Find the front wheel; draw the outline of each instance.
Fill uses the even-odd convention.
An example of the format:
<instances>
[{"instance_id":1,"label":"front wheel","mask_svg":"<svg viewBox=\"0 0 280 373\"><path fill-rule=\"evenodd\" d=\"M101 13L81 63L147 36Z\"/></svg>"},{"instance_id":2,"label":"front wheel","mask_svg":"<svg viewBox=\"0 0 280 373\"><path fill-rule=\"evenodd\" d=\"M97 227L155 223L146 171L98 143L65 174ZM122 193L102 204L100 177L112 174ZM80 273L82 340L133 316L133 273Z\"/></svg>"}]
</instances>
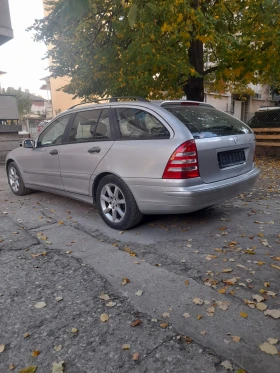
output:
<instances>
[{"instance_id":1,"label":"front wheel","mask_svg":"<svg viewBox=\"0 0 280 373\"><path fill-rule=\"evenodd\" d=\"M108 175L103 178L98 185L97 189L96 202L101 216L105 223L112 228L120 230L125 230L133 227L140 223L143 216L138 207L133 195L127 185L119 178L113 175Z\"/></svg>"},{"instance_id":2,"label":"front wheel","mask_svg":"<svg viewBox=\"0 0 280 373\"><path fill-rule=\"evenodd\" d=\"M8 181L11 189L13 193L19 196L22 196L31 193L31 190L25 187L21 174L15 162L11 162L8 166L7 175L8 173Z\"/></svg>"}]
</instances>

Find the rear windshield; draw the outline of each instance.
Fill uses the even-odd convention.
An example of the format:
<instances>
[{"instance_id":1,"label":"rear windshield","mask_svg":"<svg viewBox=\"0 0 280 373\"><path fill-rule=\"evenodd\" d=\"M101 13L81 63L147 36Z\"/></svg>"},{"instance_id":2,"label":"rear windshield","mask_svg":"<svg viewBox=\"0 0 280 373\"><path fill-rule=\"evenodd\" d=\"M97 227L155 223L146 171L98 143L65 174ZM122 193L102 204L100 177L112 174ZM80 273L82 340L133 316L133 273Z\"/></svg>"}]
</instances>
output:
<instances>
[{"instance_id":1,"label":"rear windshield","mask_svg":"<svg viewBox=\"0 0 280 373\"><path fill-rule=\"evenodd\" d=\"M251 133L251 130L242 122L228 114L217 110L215 108L199 106L185 106L175 105L165 106L163 107L170 112L180 120L189 130L192 133L193 137L198 139L234 135Z\"/></svg>"},{"instance_id":2,"label":"rear windshield","mask_svg":"<svg viewBox=\"0 0 280 373\"><path fill-rule=\"evenodd\" d=\"M269 128L280 127L280 110L276 109L277 110L273 110L256 112L254 116L248 121L248 125L252 128Z\"/></svg>"}]
</instances>

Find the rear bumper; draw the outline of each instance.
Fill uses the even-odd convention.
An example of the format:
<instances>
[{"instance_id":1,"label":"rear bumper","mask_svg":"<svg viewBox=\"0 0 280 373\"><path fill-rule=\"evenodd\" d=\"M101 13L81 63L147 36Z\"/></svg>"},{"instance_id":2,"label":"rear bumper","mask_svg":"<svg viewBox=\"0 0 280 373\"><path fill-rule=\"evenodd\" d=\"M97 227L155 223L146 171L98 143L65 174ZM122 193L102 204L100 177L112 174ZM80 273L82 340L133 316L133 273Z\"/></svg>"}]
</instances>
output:
<instances>
[{"instance_id":1,"label":"rear bumper","mask_svg":"<svg viewBox=\"0 0 280 373\"><path fill-rule=\"evenodd\" d=\"M255 168L249 172L236 177L208 184L201 184L187 187L156 185L147 185L147 180L141 185L130 184L129 179L125 180L128 184L138 204L140 211L145 214L183 213L193 212L231 198L251 188L256 182L260 173L259 169Z\"/></svg>"}]
</instances>

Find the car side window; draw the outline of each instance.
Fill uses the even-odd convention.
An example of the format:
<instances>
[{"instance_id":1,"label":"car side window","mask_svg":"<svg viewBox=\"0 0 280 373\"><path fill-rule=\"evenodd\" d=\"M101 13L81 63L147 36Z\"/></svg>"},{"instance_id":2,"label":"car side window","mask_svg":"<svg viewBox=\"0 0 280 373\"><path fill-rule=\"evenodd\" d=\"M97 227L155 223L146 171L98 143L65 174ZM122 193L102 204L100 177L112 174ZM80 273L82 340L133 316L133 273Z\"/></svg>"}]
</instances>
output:
<instances>
[{"instance_id":1,"label":"car side window","mask_svg":"<svg viewBox=\"0 0 280 373\"><path fill-rule=\"evenodd\" d=\"M142 139L146 138L155 139L153 138L163 139L170 138L170 134L166 127L153 115L143 110L134 108L117 108L116 111L117 115L117 119L120 131L121 137L128 139Z\"/></svg>"},{"instance_id":2,"label":"car side window","mask_svg":"<svg viewBox=\"0 0 280 373\"><path fill-rule=\"evenodd\" d=\"M62 143L62 138L66 127L70 117L70 114L63 116L54 121L51 125L47 127L45 131L39 136L38 142L38 146L43 146L58 145Z\"/></svg>"},{"instance_id":3,"label":"car side window","mask_svg":"<svg viewBox=\"0 0 280 373\"><path fill-rule=\"evenodd\" d=\"M86 142L89 141L106 140L111 139L111 133L108 109L96 109L94 110L89 110L77 113L68 137L68 143Z\"/></svg>"},{"instance_id":4,"label":"car side window","mask_svg":"<svg viewBox=\"0 0 280 373\"><path fill-rule=\"evenodd\" d=\"M102 109L96 109L94 110L82 111L76 114L72 127L70 131L67 143L74 143L78 142L93 141L96 128Z\"/></svg>"}]
</instances>

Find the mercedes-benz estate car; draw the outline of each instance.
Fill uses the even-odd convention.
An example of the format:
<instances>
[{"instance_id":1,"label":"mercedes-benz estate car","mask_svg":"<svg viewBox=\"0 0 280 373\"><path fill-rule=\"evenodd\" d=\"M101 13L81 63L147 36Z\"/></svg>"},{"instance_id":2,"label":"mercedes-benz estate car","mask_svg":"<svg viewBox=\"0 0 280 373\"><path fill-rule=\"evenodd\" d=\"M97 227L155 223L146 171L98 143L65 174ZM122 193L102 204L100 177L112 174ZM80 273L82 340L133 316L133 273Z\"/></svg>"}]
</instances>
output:
<instances>
[{"instance_id":1,"label":"mercedes-benz estate car","mask_svg":"<svg viewBox=\"0 0 280 373\"><path fill-rule=\"evenodd\" d=\"M96 205L102 218L110 227L122 230L131 228L140 222L144 214L176 214L193 212L219 203L251 188L257 180L259 172L254 163L255 141L254 133L246 124L206 103L187 101L166 101L150 102L144 99L133 100L113 98L96 104L86 104L73 107L55 117L34 140L24 140L23 146L10 152L6 159L6 168L10 187L14 194L21 196L36 190L49 192L69 197Z\"/></svg>"}]
</instances>

